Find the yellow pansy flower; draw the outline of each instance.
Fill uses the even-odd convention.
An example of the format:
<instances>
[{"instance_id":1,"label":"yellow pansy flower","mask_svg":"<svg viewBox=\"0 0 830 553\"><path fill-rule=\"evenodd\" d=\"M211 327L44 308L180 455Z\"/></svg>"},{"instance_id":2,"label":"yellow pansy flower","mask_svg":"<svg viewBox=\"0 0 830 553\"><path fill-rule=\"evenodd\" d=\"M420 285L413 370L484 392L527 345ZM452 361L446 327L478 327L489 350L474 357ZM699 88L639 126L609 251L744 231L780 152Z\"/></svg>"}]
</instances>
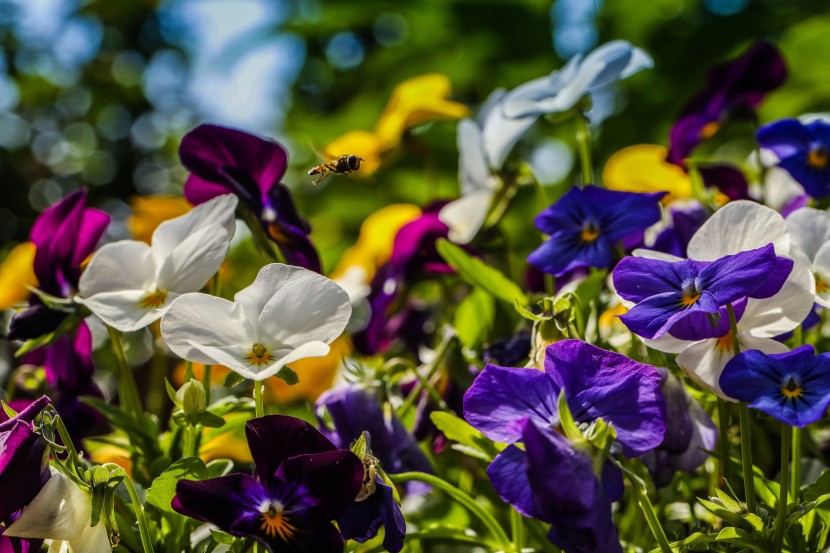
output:
<instances>
[{"instance_id":1,"label":"yellow pansy flower","mask_svg":"<svg viewBox=\"0 0 830 553\"><path fill-rule=\"evenodd\" d=\"M37 287L37 280L34 273L33 264L36 247L32 242L25 242L14 247L0 266L0 309L7 309L24 302L30 293L26 286Z\"/></svg>"},{"instance_id":2,"label":"yellow pansy flower","mask_svg":"<svg viewBox=\"0 0 830 553\"><path fill-rule=\"evenodd\" d=\"M692 197L692 187L690 178L683 169L666 161L667 149L659 145L644 144L627 147L614 154L607 162L603 174L603 183L607 189L643 193L666 191L669 193L663 203L674 199Z\"/></svg>"},{"instance_id":3,"label":"yellow pansy flower","mask_svg":"<svg viewBox=\"0 0 830 553\"><path fill-rule=\"evenodd\" d=\"M133 212L127 222L128 227L135 239L149 243L156 228L163 222L187 213L192 207L184 198L177 196L167 196L159 195L155 196L133 197L130 202Z\"/></svg>"}]
</instances>

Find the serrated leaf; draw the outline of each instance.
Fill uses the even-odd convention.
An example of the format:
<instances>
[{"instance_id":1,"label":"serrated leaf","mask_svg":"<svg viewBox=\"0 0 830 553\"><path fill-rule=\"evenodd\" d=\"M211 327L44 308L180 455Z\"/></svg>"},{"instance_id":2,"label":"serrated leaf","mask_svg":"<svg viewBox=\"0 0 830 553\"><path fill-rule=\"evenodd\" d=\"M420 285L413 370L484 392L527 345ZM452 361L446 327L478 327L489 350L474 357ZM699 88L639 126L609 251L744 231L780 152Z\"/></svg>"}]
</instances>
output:
<instances>
[{"instance_id":1,"label":"serrated leaf","mask_svg":"<svg viewBox=\"0 0 830 553\"><path fill-rule=\"evenodd\" d=\"M456 311L453 324L461 344L468 349L474 349L484 342L492 329L495 315L495 301L492 295L479 288L473 288L469 295L460 303Z\"/></svg>"},{"instance_id":2,"label":"serrated leaf","mask_svg":"<svg viewBox=\"0 0 830 553\"><path fill-rule=\"evenodd\" d=\"M209 471L201 459L194 457L189 457L175 462L153 481L146 495L147 502L162 513L169 516L181 516L172 509L171 502L176 493L176 483L181 480L203 480L209 478Z\"/></svg>"},{"instance_id":3,"label":"serrated leaf","mask_svg":"<svg viewBox=\"0 0 830 553\"><path fill-rule=\"evenodd\" d=\"M294 371L289 367L285 365L275 376L287 384L292 386L299 383L299 378L295 371Z\"/></svg>"},{"instance_id":4,"label":"serrated leaf","mask_svg":"<svg viewBox=\"0 0 830 553\"><path fill-rule=\"evenodd\" d=\"M436 243L436 249L443 259L458 272L461 277L470 284L488 292L497 298L512 304L517 301L522 305L527 305L529 301L527 297L518 285L496 269L489 266L479 259L471 256L464 250L445 239L439 239Z\"/></svg>"}]
</instances>

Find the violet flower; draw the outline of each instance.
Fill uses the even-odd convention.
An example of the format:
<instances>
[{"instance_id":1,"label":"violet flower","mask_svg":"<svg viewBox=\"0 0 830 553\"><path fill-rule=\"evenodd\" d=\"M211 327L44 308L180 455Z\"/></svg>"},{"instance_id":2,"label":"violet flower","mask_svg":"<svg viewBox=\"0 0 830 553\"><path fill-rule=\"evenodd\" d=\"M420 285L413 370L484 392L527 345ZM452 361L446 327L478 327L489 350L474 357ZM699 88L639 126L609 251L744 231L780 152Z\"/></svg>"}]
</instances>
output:
<instances>
[{"instance_id":1,"label":"violet flower","mask_svg":"<svg viewBox=\"0 0 830 553\"><path fill-rule=\"evenodd\" d=\"M32 423L37 416L50 401L45 395L37 400L18 413L15 417L0 422L0 490L3 490L3 499L0 503L0 522L4 521L8 522L12 514L21 509L34 499L50 476L47 467L47 454L45 444L33 430ZM0 410L0 420L6 419L5 411Z\"/></svg>"},{"instance_id":2,"label":"violet flower","mask_svg":"<svg viewBox=\"0 0 830 553\"><path fill-rule=\"evenodd\" d=\"M805 124L796 119L785 119L764 126L757 131L756 138L761 147L771 150L778 158L778 166L787 171L793 179L803 186L804 190L813 198L820 199L830 194L830 125L827 121L817 120Z\"/></svg>"},{"instance_id":3,"label":"violet flower","mask_svg":"<svg viewBox=\"0 0 830 553\"><path fill-rule=\"evenodd\" d=\"M687 257L687 247L692 237L707 219L709 214L706 208L696 200L685 205L673 205L668 208L669 215L671 219L671 225L660 232L654 240L649 249L666 253L683 258Z\"/></svg>"},{"instance_id":4,"label":"violet flower","mask_svg":"<svg viewBox=\"0 0 830 553\"><path fill-rule=\"evenodd\" d=\"M297 418L279 415L271 415L250 420L245 424L248 442L255 465L254 476L238 473L202 481L181 480L176 485L176 494L171 503L173 509L186 516L211 523L236 536L254 538L272 553L304 551L324 553L342 553L344 543L339 531L330 521L341 517L351 506L362 485L364 474L363 464L350 450L338 449L312 426Z\"/></svg>"},{"instance_id":5,"label":"violet flower","mask_svg":"<svg viewBox=\"0 0 830 553\"><path fill-rule=\"evenodd\" d=\"M745 351L730 360L720 376L720 385L724 393L738 400L748 402L750 407L756 408L789 425L802 428L823 418L830 403L830 353L816 354L812 345L804 345L790 352L769 355L756 350Z\"/></svg>"},{"instance_id":6,"label":"violet flower","mask_svg":"<svg viewBox=\"0 0 830 553\"><path fill-rule=\"evenodd\" d=\"M575 187L570 189L557 201L538 215L535 220L536 227L550 238L528 256L528 263L542 271L558 277L578 267L590 267L607 268L612 265L614 250L618 243L630 238L660 220L659 199L666 193L642 194L607 190L594 186L587 186L583 189Z\"/></svg>"},{"instance_id":7,"label":"violet flower","mask_svg":"<svg viewBox=\"0 0 830 553\"><path fill-rule=\"evenodd\" d=\"M767 42L758 42L736 59L713 67L708 73L705 88L686 105L670 132L668 161L681 166L698 144L716 134L728 119L754 119L756 109L768 93L781 85L786 78L787 70L785 62L777 48Z\"/></svg>"},{"instance_id":8,"label":"violet flower","mask_svg":"<svg viewBox=\"0 0 830 553\"><path fill-rule=\"evenodd\" d=\"M259 221L268 237L276 243L288 263L321 272L319 256L308 236L311 230L310 226L297 212L289 189L280 182L287 168L287 152L280 144L242 131L203 123L185 135L181 143L179 153L181 161L190 174L184 186L184 195L187 200L196 205L230 192L238 196L241 202Z\"/></svg>"},{"instance_id":9,"label":"violet flower","mask_svg":"<svg viewBox=\"0 0 830 553\"><path fill-rule=\"evenodd\" d=\"M68 298L77 292L81 272L81 264L94 250L110 221L110 216L102 211L86 207L87 191L82 189L71 194L39 215L30 231L30 239L35 245L34 271L38 281L38 288L47 294L61 298ZM25 340L37 337L54 331L69 314L47 307L34 295L30 300L30 306L13 317L8 337L12 340Z\"/></svg>"},{"instance_id":10,"label":"violet flower","mask_svg":"<svg viewBox=\"0 0 830 553\"><path fill-rule=\"evenodd\" d=\"M619 318L633 332L645 338L656 339L664 335L683 319L698 314L697 319L705 319L707 314L719 314L726 305L746 297L761 298L770 297L780 290L793 265L792 260L776 256L773 244L764 247L723 257L715 261L707 262L690 260L668 261L638 257L627 257L618 264L613 273L614 288L621 297L637 304Z\"/></svg>"}]
</instances>

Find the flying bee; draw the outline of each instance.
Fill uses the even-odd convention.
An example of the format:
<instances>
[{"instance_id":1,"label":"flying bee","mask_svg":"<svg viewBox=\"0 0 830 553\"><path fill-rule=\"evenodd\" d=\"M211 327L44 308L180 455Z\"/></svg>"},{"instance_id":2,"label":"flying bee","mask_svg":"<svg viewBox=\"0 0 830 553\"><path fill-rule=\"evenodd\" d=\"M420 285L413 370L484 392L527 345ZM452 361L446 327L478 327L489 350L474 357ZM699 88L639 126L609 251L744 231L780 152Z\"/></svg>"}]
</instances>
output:
<instances>
[{"instance_id":1,"label":"flying bee","mask_svg":"<svg viewBox=\"0 0 830 553\"><path fill-rule=\"evenodd\" d=\"M312 175L321 174L318 178L311 183L316 185L330 174L335 173L344 174L348 174L359 169L361 162L365 160L357 155L342 155L331 161L314 167L308 171L308 175Z\"/></svg>"}]
</instances>

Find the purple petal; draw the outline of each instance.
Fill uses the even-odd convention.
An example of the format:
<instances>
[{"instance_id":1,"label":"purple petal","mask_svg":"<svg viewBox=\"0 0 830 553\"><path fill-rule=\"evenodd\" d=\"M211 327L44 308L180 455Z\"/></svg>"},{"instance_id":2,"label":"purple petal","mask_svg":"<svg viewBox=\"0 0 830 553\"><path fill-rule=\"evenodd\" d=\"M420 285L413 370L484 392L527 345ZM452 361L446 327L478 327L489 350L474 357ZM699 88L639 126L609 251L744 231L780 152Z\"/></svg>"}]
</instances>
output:
<instances>
[{"instance_id":1,"label":"purple petal","mask_svg":"<svg viewBox=\"0 0 830 553\"><path fill-rule=\"evenodd\" d=\"M237 535L253 537L272 553L343 553L344 547L344 541L339 531L329 521L310 517L288 515L286 518L291 527L287 532L286 539L282 539L279 533L269 534L264 530L262 516L258 513L249 512L234 523L230 533Z\"/></svg>"},{"instance_id":2,"label":"purple petal","mask_svg":"<svg viewBox=\"0 0 830 553\"><path fill-rule=\"evenodd\" d=\"M386 485L378 478L375 483L376 487L375 492L368 498L363 501L354 503L345 515L338 519L338 523L342 536L346 539L350 539L363 543L376 536L382 525L384 529L383 548L390 553L398 553L403 547L406 530L406 524L399 506L395 500L392 488Z\"/></svg>"},{"instance_id":3,"label":"purple petal","mask_svg":"<svg viewBox=\"0 0 830 553\"><path fill-rule=\"evenodd\" d=\"M320 519L331 520L342 516L349 509L362 486L364 474L364 468L360 459L351 451L344 449L296 456L286 459L277 471L274 477L280 480L301 485L319 501L309 508L308 513Z\"/></svg>"},{"instance_id":4,"label":"purple petal","mask_svg":"<svg viewBox=\"0 0 830 553\"><path fill-rule=\"evenodd\" d=\"M592 242L586 243L581 240L581 231L562 231L552 236L528 256L528 263L542 271L557 277L577 268L584 267L592 267L603 268L610 267L612 262L612 250L610 242L602 236Z\"/></svg>"},{"instance_id":5,"label":"purple petal","mask_svg":"<svg viewBox=\"0 0 830 553\"><path fill-rule=\"evenodd\" d=\"M764 247L723 257L703 268L698 275L699 289L711 292L719 305L724 305L745 296L749 296L767 281L776 268L778 264L773 245L769 244Z\"/></svg>"},{"instance_id":6,"label":"purple petal","mask_svg":"<svg viewBox=\"0 0 830 553\"><path fill-rule=\"evenodd\" d=\"M743 172L733 166L725 164L712 164L698 167L702 179L704 184L707 188L715 188L728 197L732 201L747 199L751 199L749 195L749 184Z\"/></svg>"},{"instance_id":7,"label":"purple petal","mask_svg":"<svg viewBox=\"0 0 830 553\"><path fill-rule=\"evenodd\" d=\"M36 338L49 333L55 331L68 316L65 312L54 310L40 303L33 303L31 306L15 313L12 319L8 335L8 340L26 340Z\"/></svg>"},{"instance_id":8,"label":"purple petal","mask_svg":"<svg viewBox=\"0 0 830 553\"><path fill-rule=\"evenodd\" d=\"M13 513L23 508L38 494L45 480L47 459L45 446L38 435L34 433L29 422L18 416L2 424L0 430L0 487L3 491L3 500L0 504L0 520L6 520ZM39 402L34 402L25 412L27 417L35 407L38 413L42 407Z\"/></svg>"},{"instance_id":9,"label":"purple petal","mask_svg":"<svg viewBox=\"0 0 830 553\"><path fill-rule=\"evenodd\" d=\"M527 453L514 445L510 445L497 455L488 467L487 474L494 488L502 500L512 505L517 511L526 516L549 522L547 515L537 506L534 494L531 489L527 471Z\"/></svg>"},{"instance_id":10,"label":"purple petal","mask_svg":"<svg viewBox=\"0 0 830 553\"><path fill-rule=\"evenodd\" d=\"M171 503L172 508L177 512L186 516L214 524L224 531L232 532L232 527L237 520L249 513L260 514L259 509L267 497L264 489L253 477L238 473L202 481L180 480L176 486L176 494Z\"/></svg>"},{"instance_id":11,"label":"purple petal","mask_svg":"<svg viewBox=\"0 0 830 553\"><path fill-rule=\"evenodd\" d=\"M798 119L783 119L761 127L756 134L756 140L761 147L773 151L780 160L785 159L802 152L809 151L814 137Z\"/></svg>"}]
</instances>

